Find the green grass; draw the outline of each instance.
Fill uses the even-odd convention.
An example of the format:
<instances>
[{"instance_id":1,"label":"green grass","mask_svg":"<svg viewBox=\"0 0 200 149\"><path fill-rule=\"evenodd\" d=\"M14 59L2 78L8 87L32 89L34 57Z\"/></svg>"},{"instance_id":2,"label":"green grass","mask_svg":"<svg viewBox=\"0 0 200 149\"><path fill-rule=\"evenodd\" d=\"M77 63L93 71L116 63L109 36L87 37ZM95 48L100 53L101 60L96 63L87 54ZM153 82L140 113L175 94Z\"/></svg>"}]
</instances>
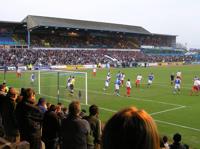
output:
<instances>
[{"instance_id":1,"label":"green grass","mask_svg":"<svg viewBox=\"0 0 200 149\"><path fill-rule=\"evenodd\" d=\"M181 133L183 137L183 143L189 144L194 149L200 149L200 120L198 116L200 113L200 96L190 96L189 93L193 84L193 79L195 75L200 76L200 66L196 65L197 66L188 66L166 67L135 68L121 69L111 69L111 74L112 76L110 86L108 90L104 92L103 90L105 77L106 79L107 70L97 70L97 77L92 77L91 70L88 70L88 94L89 104L96 104L101 107L100 114L100 118L105 122L112 116L114 112L125 107L131 106L135 106L140 109L144 109L153 116L158 126L159 131L161 135L166 135L172 139L173 134L177 132ZM47 98L50 102L55 103L57 102L57 75L54 73L45 73L41 73L41 94ZM59 82L60 86L60 101L67 106L69 102L76 97L78 91L81 90L82 94L82 98L84 98L84 75L76 75L76 83L75 85L76 93L75 97L70 97L66 89L65 88L67 75L61 73ZM114 83L116 74L120 70L126 74L126 79L130 79L132 82L132 88L131 97L125 97L125 88L121 88L120 91L121 96L119 97L113 95L114 91ZM8 85L18 88L23 87L33 87L37 92L38 88L37 80L33 86L30 85L30 71L23 74L22 79L17 79L14 73L8 73L6 77ZM175 96L172 92L173 88L170 84L170 75L173 71L175 74L178 70L182 72L183 76L181 94ZM136 89L133 83L134 83L137 73L141 73L143 77L141 89ZM146 85L148 74L153 72L155 76L155 79L152 86L148 89ZM89 106L82 105L87 111ZM1 73L0 81L3 81L3 76ZM83 104L85 99L80 99ZM38 95L39 98L42 95Z\"/></svg>"}]
</instances>

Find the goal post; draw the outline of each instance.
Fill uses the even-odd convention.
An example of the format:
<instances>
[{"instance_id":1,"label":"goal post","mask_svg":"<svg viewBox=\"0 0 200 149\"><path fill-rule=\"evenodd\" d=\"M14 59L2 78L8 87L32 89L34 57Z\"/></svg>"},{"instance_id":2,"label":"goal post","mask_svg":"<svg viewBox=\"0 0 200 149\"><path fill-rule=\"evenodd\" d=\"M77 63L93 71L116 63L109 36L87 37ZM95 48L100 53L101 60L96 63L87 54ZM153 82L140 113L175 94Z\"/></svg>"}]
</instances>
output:
<instances>
[{"instance_id":1,"label":"goal post","mask_svg":"<svg viewBox=\"0 0 200 149\"><path fill-rule=\"evenodd\" d=\"M73 71L53 70L39 70L38 73L38 93L41 95L52 98L57 98L57 102L64 101L69 101L77 99L79 99L82 104L88 105L88 85L87 72ZM73 94L67 85L67 81L70 76L73 77L74 77L75 81L74 85Z\"/></svg>"}]
</instances>

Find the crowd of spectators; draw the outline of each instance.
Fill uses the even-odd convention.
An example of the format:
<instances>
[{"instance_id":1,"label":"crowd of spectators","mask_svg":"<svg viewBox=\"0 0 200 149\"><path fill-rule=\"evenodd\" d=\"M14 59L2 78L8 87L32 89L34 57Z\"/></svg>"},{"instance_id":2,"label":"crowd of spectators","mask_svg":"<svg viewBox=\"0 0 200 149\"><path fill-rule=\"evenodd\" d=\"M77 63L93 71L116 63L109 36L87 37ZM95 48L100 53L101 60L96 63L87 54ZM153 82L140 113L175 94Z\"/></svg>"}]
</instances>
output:
<instances>
[{"instance_id":1,"label":"crowd of spectators","mask_svg":"<svg viewBox=\"0 0 200 149\"><path fill-rule=\"evenodd\" d=\"M189 149L188 145L181 144L181 135L177 132L173 137L173 143L170 144L166 135L162 139L159 135L156 124L151 116L146 112L133 107L126 108L114 114L108 121L103 129L99 116L99 108L95 105L91 105L89 108L89 116L83 110L81 113L81 105L79 101L72 101L66 109L61 102L55 105L48 103L45 98L40 98L37 104L34 90L30 88L22 89L20 95L15 88L11 87L7 90L5 84L0 85L0 126L1 136L11 142L26 141L30 143L30 149L42 149L42 142L44 142L46 149L101 149L127 149L131 148L140 149Z\"/></svg>"},{"instance_id":2,"label":"crowd of spectators","mask_svg":"<svg viewBox=\"0 0 200 149\"><path fill-rule=\"evenodd\" d=\"M107 55L113 58L118 60L120 63L125 62L123 63L140 62L171 62L188 61L192 61L194 60L192 56L171 56L147 55L145 54L141 51L110 51L102 49L96 50L63 50L59 49L55 50L39 49L0 49L1 54L0 57L0 66L7 65L9 65L7 66L20 64L24 65L31 64L36 65L40 64L45 65L60 65L65 64L69 65L86 64L96 64L100 63L104 64L110 61L105 55Z\"/></svg>"},{"instance_id":3,"label":"crowd of spectators","mask_svg":"<svg viewBox=\"0 0 200 149\"><path fill-rule=\"evenodd\" d=\"M125 49L134 49L139 48L139 45L132 40L130 40L123 36L106 37L92 36L86 36L88 35L78 37L62 36L57 36L53 34L49 34L51 35L43 35L45 36L39 35L32 35L31 38L31 46L34 47L51 47L73 48L106 48Z\"/></svg>"}]
</instances>

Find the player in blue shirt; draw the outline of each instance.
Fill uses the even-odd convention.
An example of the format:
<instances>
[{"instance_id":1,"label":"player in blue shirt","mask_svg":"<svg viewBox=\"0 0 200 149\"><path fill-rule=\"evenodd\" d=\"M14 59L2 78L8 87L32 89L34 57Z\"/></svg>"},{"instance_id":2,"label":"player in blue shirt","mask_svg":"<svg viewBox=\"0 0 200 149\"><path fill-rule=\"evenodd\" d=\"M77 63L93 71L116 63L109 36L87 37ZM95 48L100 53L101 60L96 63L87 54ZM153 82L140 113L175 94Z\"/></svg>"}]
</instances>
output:
<instances>
[{"instance_id":1,"label":"player in blue shirt","mask_svg":"<svg viewBox=\"0 0 200 149\"><path fill-rule=\"evenodd\" d=\"M181 79L178 77L177 77L174 82L175 86L174 87L174 94L178 93L179 95L180 93L181 83Z\"/></svg>"},{"instance_id":2,"label":"player in blue shirt","mask_svg":"<svg viewBox=\"0 0 200 149\"><path fill-rule=\"evenodd\" d=\"M120 97L119 90L121 83L120 79L117 78L115 82L115 93L118 97L119 95Z\"/></svg>"},{"instance_id":3,"label":"player in blue shirt","mask_svg":"<svg viewBox=\"0 0 200 149\"><path fill-rule=\"evenodd\" d=\"M30 80L31 78L31 84L33 84L35 80L35 74L33 73L32 72L31 76Z\"/></svg>"},{"instance_id":4,"label":"player in blue shirt","mask_svg":"<svg viewBox=\"0 0 200 149\"><path fill-rule=\"evenodd\" d=\"M152 73L150 74L149 74L148 78L148 82L147 87L149 88L152 83L154 79L154 74Z\"/></svg>"}]
</instances>

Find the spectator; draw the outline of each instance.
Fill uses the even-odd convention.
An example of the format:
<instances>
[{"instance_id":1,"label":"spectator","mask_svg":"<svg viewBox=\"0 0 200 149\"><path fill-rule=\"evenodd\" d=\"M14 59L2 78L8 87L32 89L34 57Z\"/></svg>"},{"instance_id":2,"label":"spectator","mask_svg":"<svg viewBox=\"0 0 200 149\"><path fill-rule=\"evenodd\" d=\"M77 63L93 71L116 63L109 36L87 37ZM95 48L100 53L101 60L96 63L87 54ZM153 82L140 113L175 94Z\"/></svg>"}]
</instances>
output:
<instances>
[{"instance_id":1,"label":"spectator","mask_svg":"<svg viewBox=\"0 0 200 149\"><path fill-rule=\"evenodd\" d=\"M186 149L185 146L180 143L181 142L181 138L182 138L180 134L178 133L176 133L175 135L174 133L173 140L174 141L173 144L170 145L170 149Z\"/></svg>"},{"instance_id":2,"label":"spectator","mask_svg":"<svg viewBox=\"0 0 200 149\"><path fill-rule=\"evenodd\" d=\"M2 106L2 119L5 132L5 137L8 141L12 142L16 142L16 141L19 136L19 131L17 125L16 117L15 114L16 104L16 100L18 96L17 90L15 88L11 87L8 92Z\"/></svg>"},{"instance_id":3,"label":"spectator","mask_svg":"<svg viewBox=\"0 0 200 149\"><path fill-rule=\"evenodd\" d=\"M85 119L89 122L90 126L91 129L90 134L88 138L88 149L100 149L101 135L101 122L98 117L99 113L99 111L98 106L95 105L91 105L89 108L89 116L85 117Z\"/></svg>"},{"instance_id":4,"label":"spectator","mask_svg":"<svg viewBox=\"0 0 200 149\"><path fill-rule=\"evenodd\" d=\"M49 110L51 106L51 103L47 102L46 105L47 106L47 110Z\"/></svg>"},{"instance_id":5,"label":"spectator","mask_svg":"<svg viewBox=\"0 0 200 149\"><path fill-rule=\"evenodd\" d=\"M39 108L33 104L35 104L35 93L33 89L29 88L25 90L24 96L22 102L18 103L17 107L16 108L16 112L17 120L19 125L20 137L21 141L27 140L30 144L30 149L40 149L41 147L41 123L43 119L43 115Z\"/></svg>"},{"instance_id":6,"label":"spectator","mask_svg":"<svg viewBox=\"0 0 200 149\"><path fill-rule=\"evenodd\" d=\"M61 122L57 114L55 113L56 107L55 105L51 105L50 108L44 115L42 131L42 140L43 140L45 144L45 148L48 149L57 149L59 141L60 132Z\"/></svg>"},{"instance_id":7,"label":"spectator","mask_svg":"<svg viewBox=\"0 0 200 149\"><path fill-rule=\"evenodd\" d=\"M47 111L47 107L45 98L39 98L37 106L38 106L40 110L44 113Z\"/></svg>"},{"instance_id":8,"label":"spectator","mask_svg":"<svg viewBox=\"0 0 200 149\"><path fill-rule=\"evenodd\" d=\"M3 106L3 104L5 100L6 94L5 89L5 85L1 84L3 85L0 85L0 137L3 137L4 135L4 129L2 119L2 114L3 110L2 112Z\"/></svg>"},{"instance_id":9,"label":"spectator","mask_svg":"<svg viewBox=\"0 0 200 149\"><path fill-rule=\"evenodd\" d=\"M159 137L156 125L151 116L143 110L139 110L134 107L129 107L118 112L108 121L103 132L102 142L103 144L103 149L131 149L129 148L136 149L159 149L160 147L160 137Z\"/></svg>"},{"instance_id":10,"label":"spectator","mask_svg":"<svg viewBox=\"0 0 200 149\"><path fill-rule=\"evenodd\" d=\"M163 136L163 142L166 149L169 149L168 138L167 136Z\"/></svg>"},{"instance_id":11,"label":"spectator","mask_svg":"<svg viewBox=\"0 0 200 149\"><path fill-rule=\"evenodd\" d=\"M88 122L85 120L80 118L79 113L80 115L81 110L81 106L79 101L73 101L73 102L69 104L69 113L66 119L63 120L62 125L62 131L63 145L63 149L87 149L87 137L90 131L90 127Z\"/></svg>"},{"instance_id":12,"label":"spectator","mask_svg":"<svg viewBox=\"0 0 200 149\"><path fill-rule=\"evenodd\" d=\"M59 118L62 120L64 119L64 112L62 110L62 104L60 103L58 103L56 107L56 111L55 111Z\"/></svg>"}]
</instances>

